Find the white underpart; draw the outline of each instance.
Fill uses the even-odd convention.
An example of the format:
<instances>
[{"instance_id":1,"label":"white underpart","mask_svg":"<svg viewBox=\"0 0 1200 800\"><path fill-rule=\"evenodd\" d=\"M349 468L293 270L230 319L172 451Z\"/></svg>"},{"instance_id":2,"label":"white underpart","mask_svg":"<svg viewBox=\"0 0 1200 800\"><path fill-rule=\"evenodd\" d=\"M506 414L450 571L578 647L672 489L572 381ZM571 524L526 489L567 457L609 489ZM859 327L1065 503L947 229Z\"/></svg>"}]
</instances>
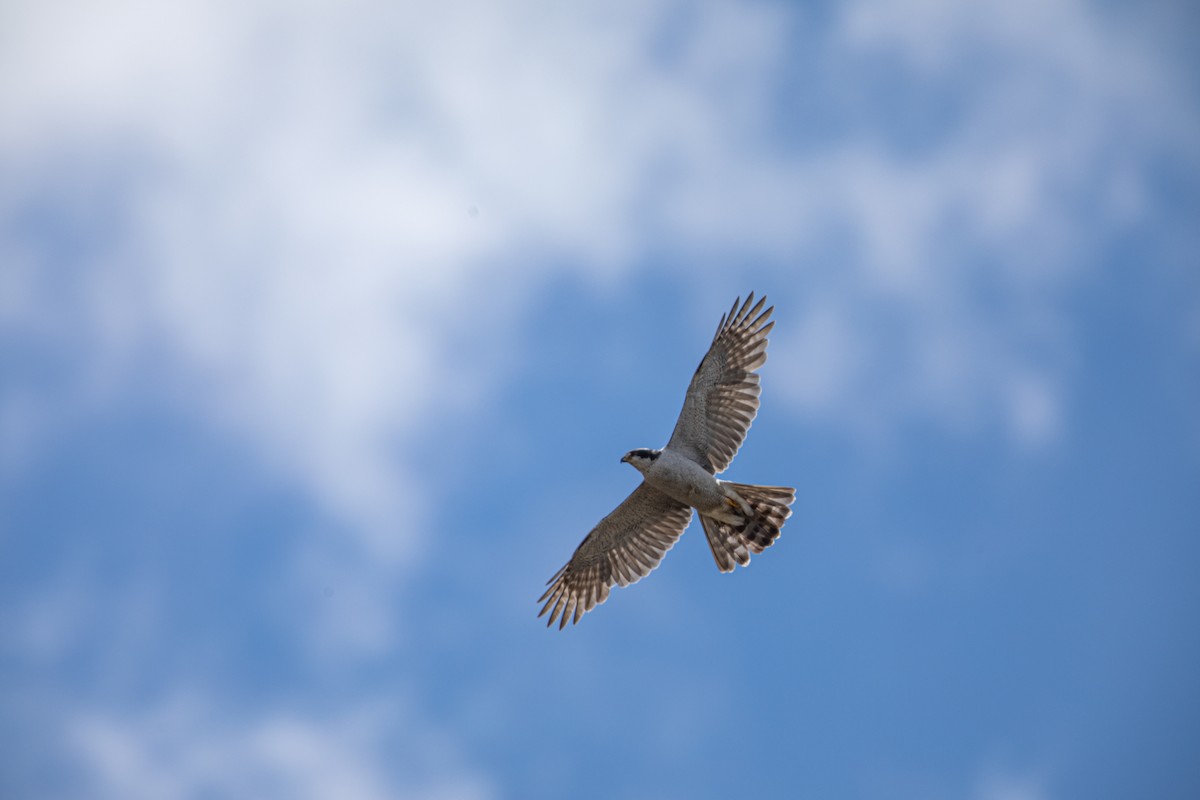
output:
<instances>
[{"instance_id":1,"label":"white underpart","mask_svg":"<svg viewBox=\"0 0 1200 800\"><path fill-rule=\"evenodd\" d=\"M745 509L745 503L713 475L691 459L667 448L653 461L638 459L631 462L642 472L648 483L671 497L696 509L701 513L738 526L745 520L730 510L724 498L731 497Z\"/></svg>"}]
</instances>

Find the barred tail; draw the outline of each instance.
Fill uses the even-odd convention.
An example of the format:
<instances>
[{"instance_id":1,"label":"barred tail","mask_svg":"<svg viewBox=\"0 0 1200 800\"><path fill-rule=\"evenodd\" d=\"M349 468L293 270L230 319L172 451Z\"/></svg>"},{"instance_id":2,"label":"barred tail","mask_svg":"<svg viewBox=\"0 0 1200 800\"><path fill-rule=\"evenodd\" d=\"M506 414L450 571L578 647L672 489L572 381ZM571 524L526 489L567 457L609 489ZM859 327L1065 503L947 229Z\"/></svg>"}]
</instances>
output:
<instances>
[{"instance_id":1,"label":"barred tail","mask_svg":"<svg viewBox=\"0 0 1200 800\"><path fill-rule=\"evenodd\" d=\"M751 553L760 553L772 544L779 537L781 527L791 514L790 507L795 498L795 489L788 487L759 486L722 482L735 491L753 510L753 516L739 527L700 514L700 519L718 567L723 572L730 572L735 568L735 564L748 565Z\"/></svg>"}]
</instances>

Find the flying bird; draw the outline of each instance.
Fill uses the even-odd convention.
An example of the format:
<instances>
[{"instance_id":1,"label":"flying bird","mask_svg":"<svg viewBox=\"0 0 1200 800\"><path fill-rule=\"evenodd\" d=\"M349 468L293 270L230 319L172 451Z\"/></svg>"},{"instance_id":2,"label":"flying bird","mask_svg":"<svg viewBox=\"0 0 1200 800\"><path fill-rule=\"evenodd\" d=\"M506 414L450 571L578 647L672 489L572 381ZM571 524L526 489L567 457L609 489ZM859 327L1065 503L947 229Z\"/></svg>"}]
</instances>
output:
<instances>
[{"instance_id":1,"label":"flying bird","mask_svg":"<svg viewBox=\"0 0 1200 800\"><path fill-rule=\"evenodd\" d=\"M691 380L678 421L666 446L660 450L643 448L628 451L621 460L641 472L644 481L588 534L565 565L548 582L549 588L537 602L545 602L538 616L549 614L547 627L558 620L560 629L607 600L612 585L633 584L654 570L688 525L695 508L720 572L731 572L737 565L748 566L751 553L760 553L777 539L796 495L794 488L740 484L721 480L715 476L727 469L741 446L759 407L760 380L755 371L766 362L767 335L775 323L768 320L775 307L764 309L765 296L756 303L752 292L743 304L738 297L729 312L723 315L708 351Z\"/></svg>"}]
</instances>

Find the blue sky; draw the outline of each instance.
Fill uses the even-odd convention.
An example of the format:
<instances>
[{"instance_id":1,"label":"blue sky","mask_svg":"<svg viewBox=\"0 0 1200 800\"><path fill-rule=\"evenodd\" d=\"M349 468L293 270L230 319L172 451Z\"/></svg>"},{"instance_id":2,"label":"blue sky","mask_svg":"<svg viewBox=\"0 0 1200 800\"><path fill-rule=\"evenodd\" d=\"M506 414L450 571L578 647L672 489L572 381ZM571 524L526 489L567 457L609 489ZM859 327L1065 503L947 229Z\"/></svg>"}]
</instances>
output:
<instances>
[{"instance_id":1,"label":"blue sky","mask_svg":"<svg viewBox=\"0 0 1200 800\"><path fill-rule=\"evenodd\" d=\"M0 28L0 731L0 796L36 798L612 798L789 797L1005 800L1196 796L1200 734L1200 414L1200 110L1194 12L1177 4L992 2L508 3L148 3L11 5ZM777 545L731 576L718 574L698 528L685 534L657 571L563 633L543 629L534 599L589 529L638 483L622 453L663 443L721 312L752 288L777 305L761 412L727 478L798 487L794 514Z\"/></svg>"}]
</instances>

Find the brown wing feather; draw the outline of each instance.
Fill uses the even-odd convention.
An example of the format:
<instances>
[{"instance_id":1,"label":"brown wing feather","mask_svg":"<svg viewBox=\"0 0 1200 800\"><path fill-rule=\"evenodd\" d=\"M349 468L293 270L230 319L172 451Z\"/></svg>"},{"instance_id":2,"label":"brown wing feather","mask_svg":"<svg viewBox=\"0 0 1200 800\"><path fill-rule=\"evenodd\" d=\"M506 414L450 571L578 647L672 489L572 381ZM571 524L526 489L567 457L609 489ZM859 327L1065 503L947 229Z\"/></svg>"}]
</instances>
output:
<instances>
[{"instance_id":1,"label":"brown wing feather","mask_svg":"<svg viewBox=\"0 0 1200 800\"><path fill-rule=\"evenodd\" d=\"M606 600L612 584L629 585L651 573L690 522L692 510L644 482L593 529L579 546L569 562L550 579L548 589L537 602L546 602L537 616L550 612L547 627L558 619L561 630L569 620L576 624L581 616Z\"/></svg>"},{"instance_id":2,"label":"brown wing feather","mask_svg":"<svg viewBox=\"0 0 1200 800\"><path fill-rule=\"evenodd\" d=\"M774 306L764 309L765 296L756 303L752 292L739 309L740 297L721 320L709 349L692 378L679 419L667 447L687 454L715 474L727 468L740 448L758 410L760 393L759 376L754 372L766 362L767 335L775 323L768 321Z\"/></svg>"}]
</instances>

